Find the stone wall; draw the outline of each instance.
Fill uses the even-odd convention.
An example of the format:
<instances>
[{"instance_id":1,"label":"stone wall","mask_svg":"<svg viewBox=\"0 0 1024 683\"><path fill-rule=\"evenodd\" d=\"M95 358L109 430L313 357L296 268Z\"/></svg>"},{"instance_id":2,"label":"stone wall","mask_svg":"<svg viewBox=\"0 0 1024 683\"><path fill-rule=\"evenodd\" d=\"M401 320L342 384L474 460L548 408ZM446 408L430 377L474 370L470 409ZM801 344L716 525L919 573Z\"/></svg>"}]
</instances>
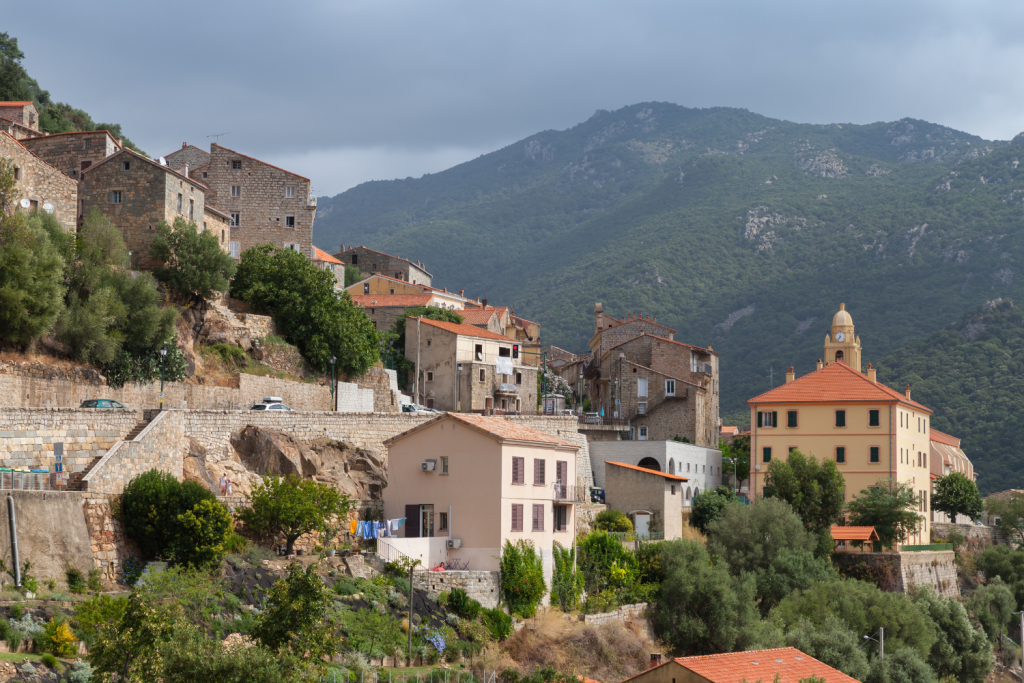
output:
<instances>
[{"instance_id":1,"label":"stone wall","mask_svg":"<svg viewBox=\"0 0 1024 683\"><path fill-rule=\"evenodd\" d=\"M633 604L625 605L611 612L596 614L584 614L578 615L578 620L582 621L587 624L599 625L618 622L621 623L645 617L648 611L649 603L637 603Z\"/></svg>"},{"instance_id":2,"label":"stone wall","mask_svg":"<svg viewBox=\"0 0 1024 683\"><path fill-rule=\"evenodd\" d=\"M67 230L75 230L78 192L77 184L74 179L54 168L23 146L28 140L19 142L7 134L0 134L0 157L11 159L16 169L16 184L12 199L13 206L20 208L20 199L28 199L30 203L29 210L34 208L42 210L46 205L52 205L55 218Z\"/></svg>"},{"instance_id":3,"label":"stone wall","mask_svg":"<svg viewBox=\"0 0 1024 683\"><path fill-rule=\"evenodd\" d=\"M315 198L310 197L310 180L213 143L210 152L210 162L199 172L207 175L198 180L209 187L209 202L217 209L228 214L237 213L239 217L238 226L231 229L231 241L239 243L239 254L252 246L269 243L279 248L298 243L300 252L312 260L312 230L316 209ZM240 187L239 195L232 197L232 187ZM287 227L288 216L294 218L294 227ZM288 188L292 188L294 197L287 197ZM241 168L234 168L236 162Z\"/></svg>"},{"instance_id":4,"label":"stone wall","mask_svg":"<svg viewBox=\"0 0 1024 683\"><path fill-rule=\"evenodd\" d=\"M897 592L907 592L915 586L928 585L945 597L956 598L960 597L954 554L952 550L942 551L915 551L892 553L854 552L833 553L833 560L844 574L858 578L879 582L882 589ZM863 563L868 571L862 571L857 566Z\"/></svg>"},{"instance_id":5,"label":"stone wall","mask_svg":"<svg viewBox=\"0 0 1024 683\"><path fill-rule=\"evenodd\" d=\"M33 102L23 103L4 102L0 104L0 117L17 123L34 130L38 130L39 118L38 110Z\"/></svg>"},{"instance_id":6,"label":"stone wall","mask_svg":"<svg viewBox=\"0 0 1024 683\"><path fill-rule=\"evenodd\" d=\"M449 592L454 588L464 589L470 597L480 602L484 608L491 609L497 606L499 593L499 572L493 571L415 571L413 575L413 582L416 587L427 591L431 598L436 599L441 590Z\"/></svg>"},{"instance_id":7,"label":"stone wall","mask_svg":"<svg viewBox=\"0 0 1024 683\"><path fill-rule=\"evenodd\" d=\"M994 544L1005 543L1007 542L1003 533L998 527L969 524L954 524L938 522L931 523L931 534L933 541L936 538L948 539L949 533L953 527L967 538L976 538Z\"/></svg>"},{"instance_id":8,"label":"stone wall","mask_svg":"<svg viewBox=\"0 0 1024 683\"><path fill-rule=\"evenodd\" d=\"M373 392L373 413L401 413L401 408L397 390L392 388L394 380L394 371L389 372L380 367L371 367L360 377L354 378L354 383L364 389Z\"/></svg>"},{"instance_id":9,"label":"stone wall","mask_svg":"<svg viewBox=\"0 0 1024 683\"><path fill-rule=\"evenodd\" d=\"M184 431L184 411L170 410L157 413L145 428L132 441L119 441L102 457L82 479L83 488L92 493L117 495L121 493L127 483L140 474L153 469L171 473L178 479L182 478L183 459L188 447Z\"/></svg>"},{"instance_id":10,"label":"stone wall","mask_svg":"<svg viewBox=\"0 0 1024 683\"><path fill-rule=\"evenodd\" d=\"M86 168L117 152L121 148L117 141L106 130L54 134L25 140L22 144L49 164L60 171L77 180L85 162Z\"/></svg>"},{"instance_id":11,"label":"stone wall","mask_svg":"<svg viewBox=\"0 0 1024 683\"><path fill-rule=\"evenodd\" d=\"M176 170L182 169L187 165L190 170L194 170L209 163L211 156L209 153L195 146L183 143L182 148L165 156L164 158L168 166Z\"/></svg>"},{"instance_id":12,"label":"stone wall","mask_svg":"<svg viewBox=\"0 0 1024 683\"><path fill-rule=\"evenodd\" d=\"M431 276L423 267L403 258L359 246L332 254L344 264L356 266L364 277L368 277L372 275L382 275L415 284L431 286Z\"/></svg>"},{"instance_id":13,"label":"stone wall","mask_svg":"<svg viewBox=\"0 0 1024 683\"><path fill-rule=\"evenodd\" d=\"M142 411L81 409L32 409L5 407L0 413L0 463L5 467L53 470L56 460L53 450L58 443L63 445L64 472L81 472L131 431L142 418ZM0 405L11 405L1 401Z\"/></svg>"},{"instance_id":14,"label":"stone wall","mask_svg":"<svg viewBox=\"0 0 1024 683\"><path fill-rule=\"evenodd\" d=\"M31 574L40 580L52 578L57 581L61 591L65 589L65 562L85 572L94 568L91 537L83 509L85 498L82 494L58 492L18 491L3 491L3 499L14 498L20 563L31 562ZM8 505L4 499L0 511L0 555L4 555L10 565L12 559ZM1 580L14 583L10 576L4 575Z\"/></svg>"}]
</instances>

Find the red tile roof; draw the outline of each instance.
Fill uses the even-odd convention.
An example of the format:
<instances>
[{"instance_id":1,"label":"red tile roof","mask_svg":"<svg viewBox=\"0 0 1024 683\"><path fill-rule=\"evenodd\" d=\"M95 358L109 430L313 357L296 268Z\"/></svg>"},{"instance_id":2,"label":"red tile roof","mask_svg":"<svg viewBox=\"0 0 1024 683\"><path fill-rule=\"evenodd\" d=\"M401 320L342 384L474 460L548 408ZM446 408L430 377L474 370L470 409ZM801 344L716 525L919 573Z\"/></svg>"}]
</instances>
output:
<instances>
[{"instance_id":1,"label":"red tile roof","mask_svg":"<svg viewBox=\"0 0 1024 683\"><path fill-rule=\"evenodd\" d=\"M363 307L399 307L408 308L428 305L432 297L428 292L422 294L400 295L356 294L349 294L356 305Z\"/></svg>"},{"instance_id":2,"label":"red tile roof","mask_svg":"<svg viewBox=\"0 0 1024 683\"><path fill-rule=\"evenodd\" d=\"M675 481L689 481L689 479L676 475L665 473L660 471L636 466L618 462L606 461L606 464L613 465L644 473L658 476Z\"/></svg>"},{"instance_id":3,"label":"red tile roof","mask_svg":"<svg viewBox=\"0 0 1024 683\"><path fill-rule=\"evenodd\" d=\"M442 289L398 279L378 273L374 273L349 286L350 288L362 283L373 278L380 278L417 288L426 291L431 291L451 296L454 298L464 300L467 305L470 304L477 305L463 296L461 296L456 292L449 292ZM336 257L345 252L337 252Z\"/></svg>"},{"instance_id":4,"label":"red tile roof","mask_svg":"<svg viewBox=\"0 0 1024 683\"><path fill-rule=\"evenodd\" d=\"M315 260L323 261L328 263L332 263L340 265L344 265L339 261L328 253L322 250L314 245L315 253Z\"/></svg>"},{"instance_id":5,"label":"red tile roof","mask_svg":"<svg viewBox=\"0 0 1024 683\"><path fill-rule=\"evenodd\" d=\"M906 395L888 387L880 382L872 382L863 374L841 361L830 364L748 400L747 404L776 403L825 403L897 401L928 413L932 412L929 408L906 397Z\"/></svg>"},{"instance_id":6,"label":"red tile roof","mask_svg":"<svg viewBox=\"0 0 1024 683\"><path fill-rule=\"evenodd\" d=\"M0 107L21 106L29 105L30 104L34 105L34 101L6 101L4 102L0 102Z\"/></svg>"},{"instance_id":7,"label":"red tile roof","mask_svg":"<svg viewBox=\"0 0 1024 683\"><path fill-rule=\"evenodd\" d=\"M958 448L960 445L960 439L931 428L930 433L930 440L934 441Z\"/></svg>"},{"instance_id":8,"label":"red tile roof","mask_svg":"<svg viewBox=\"0 0 1024 683\"><path fill-rule=\"evenodd\" d=\"M876 530L873 526L831 526L831 534L834 540L855 541L875 541L879 540Z\"/></svg>"},{"instance_id":9,"label":"red tile roof","mask_svg":"<svg viewBox=\"0 0 1024 683\"><path fill-rule=\"evenodd\" d=\"M812 676L825 679L827 683L857 683L855 679L792 647L749 651L701 656L677 658L675 662L713 683L738 683L743 680L750 682L759 680L766 682L773 681L777 674L779 683L795 683Z\"/></svg>"},{"instance_id":10,"label":"red tile roof","mask_svg":"<svg viewBox=\"0 0 1024 683\"><path fill-rule=\"evenodd\" d=\"M497 314L492 310L466 309L458 313L463 316L465 324L474 325L488 324L492 318Z\"/></svg>"},{"instance_id":11,"label":"red tile roof","mask_svg":"<svg viewBox=\"0 0 1024 683\"><path fill-rule=\"evenodd\" d=\"M450 413L443 414L416 427L384 441L385 446L389 444L444 420L454 420L486 434L496 437L501 441L511 441L549 445L579 449L577 445L560 438L534 428L498 417L488 417L472 413Z\"/></svg>"},{"instance_id":12,"label":"red tile roof","mask_svg":"<svg viewBox=\"0 0 1024 683\"><path fill-rule=\"evenodd\" d=\"M723 425L720 429L720 434L738 435L740 431L739 427L735 426L729 426Z\"/></svg>"},{"instance_id":13,"label":"red tile roof","mask_svg":"<svg viewBox=\"0 0 1024 683\"><path fill-rule=\"evenodd\" d=\"M491 339L508 342L516 342L516 340L507 337L472 325L451 323L424 318L420 318L422 324L426 324L459 335L480 338Z\"/></svg>"}]
</instances>

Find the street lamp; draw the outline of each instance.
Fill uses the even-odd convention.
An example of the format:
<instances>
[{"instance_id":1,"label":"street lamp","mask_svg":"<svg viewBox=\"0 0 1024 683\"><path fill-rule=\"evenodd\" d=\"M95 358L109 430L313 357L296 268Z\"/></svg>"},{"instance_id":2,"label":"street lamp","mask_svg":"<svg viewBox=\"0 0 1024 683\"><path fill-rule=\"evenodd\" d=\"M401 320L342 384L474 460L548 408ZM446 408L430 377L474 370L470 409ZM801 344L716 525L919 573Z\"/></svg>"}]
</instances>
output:
<instances>
[{"instance_id":1,"label":"street lamp","mask_svg":"<svg viewBox=\"0 0 1024 683\"><path fill-rule=\"evenodd\" d=\"M884 627L880 627L876 634L878 637L877 639L870 636L863 636L864 640L863 645L864 645L871 641L878 643L879 649L879 659L884 661Z\"/></svg>"},{"instance_id":2,"label":"street lamp","mask_svg":"<svg viewBox=\"0 0 1024 683\"><path fill-rule=\"evenodd\" d=\"M335 369L336 357L332 355L331 359L330 359L332 371L331 376L331 393L333 410L336 412L337 410L337 399L335 381Z\"/></svg>"},{"instance_id":3,"label":"street lamp","mask_svg":"<svg viewBox=\"0 0 1024 683\"><path fill-rule=\"evenodd\" d=\"M167 354L167 350L166 345L160 349L161 363L161 385L159 398L160 408L162 410L164 402L164 366L165 358Z\"/></svg>"},{"instance_id":4,"label":"street lamp","mask_svg":"<svg viewBox=\"0 0 1024 683\"><path fill-rule=\"evenodd\" d=\"M457 363L457 381L456 385L457 395L457 403L456 412L461 412L461 402L460 398L461 384L461 373L463 369L462 363Z\"/></svg>"}]
</instances>

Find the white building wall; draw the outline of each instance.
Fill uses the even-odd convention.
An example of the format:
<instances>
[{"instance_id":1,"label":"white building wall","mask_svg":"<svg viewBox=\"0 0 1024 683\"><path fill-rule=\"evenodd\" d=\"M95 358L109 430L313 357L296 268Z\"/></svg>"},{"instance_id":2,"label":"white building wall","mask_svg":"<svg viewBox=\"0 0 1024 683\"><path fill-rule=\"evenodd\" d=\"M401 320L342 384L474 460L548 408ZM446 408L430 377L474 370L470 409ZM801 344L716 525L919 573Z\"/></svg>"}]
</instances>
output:
<instances>
[{"instance_id":1,"label":"white building wall","mask_svg":"<svg viewBox=\"0 0 1024 683\"><path fill-rule=\"evenodd\" d=\"M694 445L672 441L593 441L588 444L590 460L593 465L594 485L600 488L605 488L605 463L609 461L620 462L631 465L638 465L641 460L648 457L655 459L659 464L660 471L675 474L690 479L683 487L684 494L680 503L684 506L690 505L694 491L704 491L722 484L722 460L721 451ZM691 498L689 502L684 491L690 489Z\"/></svg>"}]
</instances>

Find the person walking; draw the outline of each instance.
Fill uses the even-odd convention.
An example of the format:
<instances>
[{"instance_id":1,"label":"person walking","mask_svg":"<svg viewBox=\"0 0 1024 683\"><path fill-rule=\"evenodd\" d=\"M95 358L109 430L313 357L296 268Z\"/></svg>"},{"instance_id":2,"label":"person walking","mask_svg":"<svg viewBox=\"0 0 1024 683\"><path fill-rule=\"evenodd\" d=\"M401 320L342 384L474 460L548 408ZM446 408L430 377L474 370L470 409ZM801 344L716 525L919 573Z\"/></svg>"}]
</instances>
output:
<instances>
[{"instance_id":1,"label":"person walking","mask_svg":"<svg viewBox=\"0 0 1024 683\"><path fill-rule=\"evenodd\" d=\"M226 480L226 494L229 496L233 495L232 494L232 481L229 477Z\"/></svg>"},{"instance_id":2,"label":"person walking","mask_svg":"<svg viewBox=\"0 0 1024 683\"><path fill-rule=\"evenodd\" d=\"M223 496L227 495L228 487L228 480L226 474L222 474L220 481L220 494Z\"/></svg>"}]
</instances>

